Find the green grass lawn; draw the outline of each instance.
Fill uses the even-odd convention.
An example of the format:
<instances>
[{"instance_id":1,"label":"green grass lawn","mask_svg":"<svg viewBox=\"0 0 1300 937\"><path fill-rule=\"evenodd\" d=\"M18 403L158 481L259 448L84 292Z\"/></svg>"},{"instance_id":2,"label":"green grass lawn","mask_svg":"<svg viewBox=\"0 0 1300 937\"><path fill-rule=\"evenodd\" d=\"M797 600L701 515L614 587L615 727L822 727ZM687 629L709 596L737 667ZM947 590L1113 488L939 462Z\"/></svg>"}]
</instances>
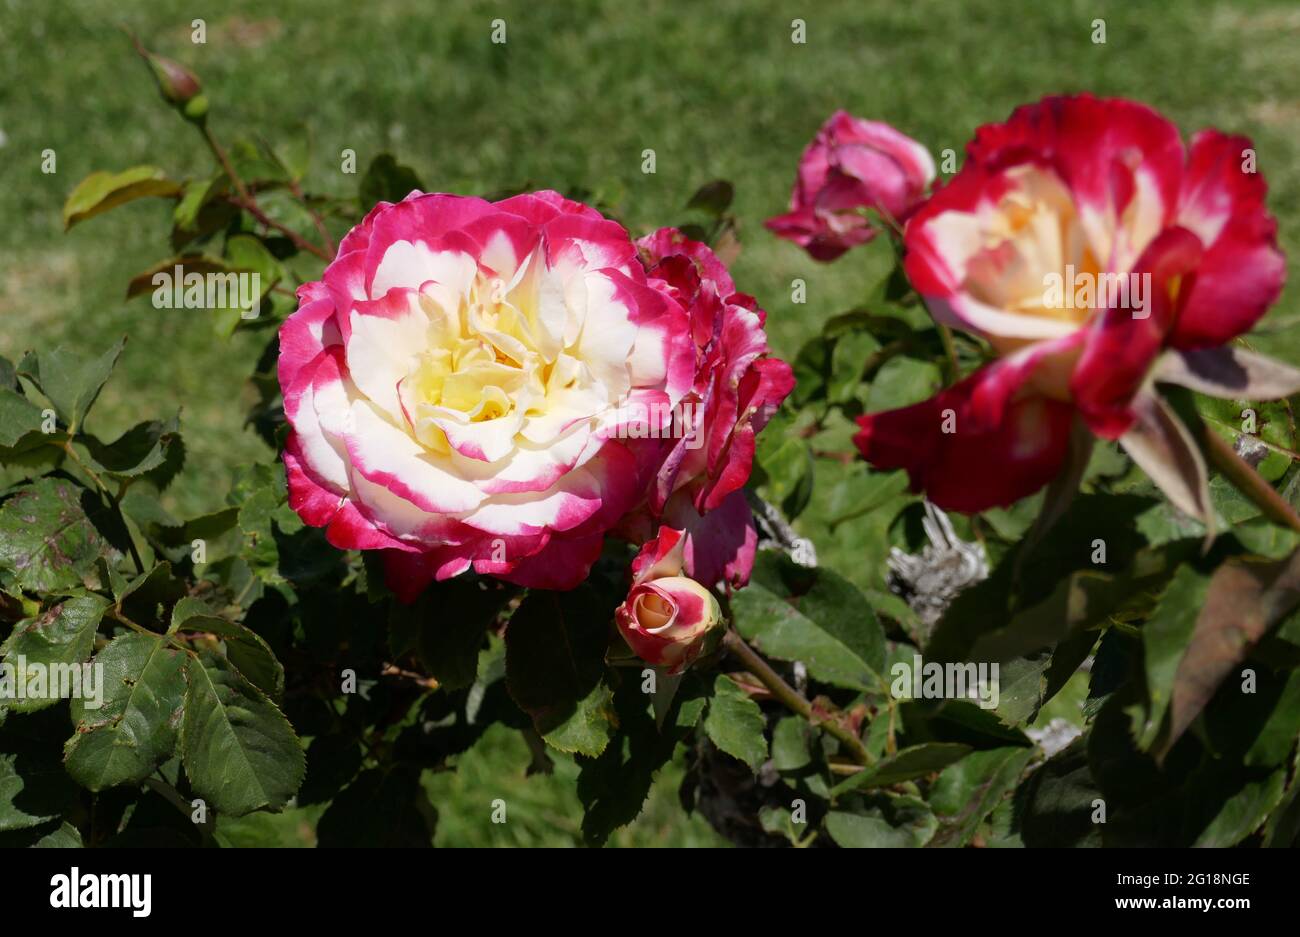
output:
<instances>
[{"instance_id":1,"label":"green grass lawn","mask_svg":"<svg viewBox=\"0 0 1300 937\"><path fill-rule=\"evenodd\" d=\"M126 333L131 341L95 415L104 436L181 405L189 462L173 498L176 509L191 512L219 504L235 464L269 457L244 419L244 383L262 336L217 339L202 313L156 310L145 300L123 301L128 277L166 256L167 207L142 201L62 234L60 206L75 183L91 171L154 162L178 177L209 172L209 158L194 133L164 106L116 25L126 23L156 50L189 65L202 77L212 102L211 124L220 136L241 129L274 139L308 130L315 144L309 187L336 195L354 192L357 178L339 172L341 149L354 149L360 166L387 149L415 168L430 188L472 194L520 185L591 189L637 233L683 219L682 204L699 185L718 176L733 180L744 251L734 266L735 280L767 309L775 350L788 357L828 317L853 302L883 270L861 250L828 267L766 233L760 222L784 208L800 149L835 107L893 123L932 148L960 150L974 128L1047 93L1084 90L1144 99L1188 131L1210 124L1254 137L1294 276L1300 251L1300 7L1281 1L1167 3L1099 0L854 0L850 2L516 2L164 0L132 5L100 0L16 1L0 8L0 355L63 343L90 351ZM579 821L567 766L549 778L521 779L528 756L494 733L469 756L474 771L429 781L444 818L439 843L572 842ZM508 832L494 831L465 802L473 776L517 785L529 819ZM671 787L662 782L627 843L709 842L706 828L666 809ZM1260 346L1296 362L1296 287L1291 285L1265 325ZM790 302L790 281L799 276L809 285L806 306ZM207 44L190 43L191 19L206 18ZM495 17L506 20L507 44L488 42ZM807 43L789 41L794 17L806 19ZM642 174L642 151L656 151L657 173ZM57 173L39 171L46 148L57 153ZM1090 42L1096 18L1106 20L1106 44Z\"/></svg>"}]
</instances>

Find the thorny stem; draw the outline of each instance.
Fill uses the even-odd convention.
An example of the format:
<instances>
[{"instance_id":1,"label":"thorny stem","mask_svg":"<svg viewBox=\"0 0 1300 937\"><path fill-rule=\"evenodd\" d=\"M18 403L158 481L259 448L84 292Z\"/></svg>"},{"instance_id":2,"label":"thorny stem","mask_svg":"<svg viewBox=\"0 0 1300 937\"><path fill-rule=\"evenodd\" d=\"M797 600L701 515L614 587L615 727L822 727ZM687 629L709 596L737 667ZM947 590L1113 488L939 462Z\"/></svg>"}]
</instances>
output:
<instances>
[{"instance_id":1,"label":"thorny stem","mask_svg":"<svg viewBox=\"0 0 1300 937\"><path fill-rule=\"evenodd\" d=\"M322 216L313 208L309 204L300 186L296 180L290 180L289 184L290 190L311 216L314 225L321 238L327 253L331 256L335 253L335 246L324 223Z\"/></svg>"},{"instance_id":2,"label":"thorny stem","mask_svg":"<svg viewBox=\"0 0 1300 937\"><path fill-rule=\"evenodd\" d=\"M437 679L404 669L393 663L385 662L381 671L381 676L398 678L408 680L427 690L437 690L440 685Z\"/></svg>"},{"instance_id":3,"label":"thorny stem","mask_svg":"<svg viewBox=\"0 0 1300 937\"><path fill-rule=\"evenodd\" d=\"M200 129L207 144L235 188L241 201L246 202L253 202L252 196L241 178L234 169L225 150L205 122Z\"/></svg>"},{"instance_id":4,"label":"thorny stem","mask_svg":"<svg viewBox=\"0 0 1300 937\"><path fill-rule=\"evenodd\" d=\"M1212 464L1243 494L1256 504L1268 519L1300 533L1300 514L1236 452L1232 445L1207 426L1202 427L1202 445Z\"/></svg>"},{"instance_id":5,"label":"thorny stem","mask_svg":"<svg viewBox=\"0 0 1300 937\"><path fill-rule=\"evenodd\" d=\"M844 744L855 761L864 766L872 764L875 760L857 735L837 720L820 718L814 711L811 703L786 682L778 673L733 630L729 630L724 634L723 643L749 673L756 677L770 692L790 710L829 732L834 737Z\"/></svg>"},{"instance_id":6,"label":"thorny stem","mask_svg":"<svg viewBox=\"0 0 1300 937\"><path fill-rule=\"evenodd\" d=\"M333 255L327 252L321 247L305 239L291 228L270 218L250 196L246 199L240 196L228 197L228 200L237 207L249 212L256 220L265 226L279 232L287 237L301 250L307 251L327 261L333 260Z\"/></svg>"}]
</instances>

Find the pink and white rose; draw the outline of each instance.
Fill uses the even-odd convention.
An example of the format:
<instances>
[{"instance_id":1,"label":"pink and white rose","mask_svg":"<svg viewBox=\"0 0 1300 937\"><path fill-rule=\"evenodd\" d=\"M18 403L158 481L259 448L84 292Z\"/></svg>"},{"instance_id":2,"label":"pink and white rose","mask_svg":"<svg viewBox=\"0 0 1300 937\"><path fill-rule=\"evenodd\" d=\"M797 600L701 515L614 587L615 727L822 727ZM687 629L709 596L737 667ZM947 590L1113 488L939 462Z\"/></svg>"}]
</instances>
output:
<instances>
[{"instance_id":1,"label":"pink and white rose","mask_svg":"<svg viewBox=\"0 0 1300 937\"><path fill-rule=\"evenodd\" d=\"M472 570L532 588L569 589L583 581L611 531L644 542L666 516L691 525L693 562L715 578L747 579L753 551L752 520L739 489L749 476L755 433L790 389L789 366L764 359L763 313L734 291L725 269L705 247L662 233L653 241L683 256L670 277L655 256L650 275L626 231L591 208L546 190L493 203L477 198L414 192L398 204L380 203L344 238L321 280L299 288L300 309L281 326L279 376L291 431L284 452L292 507L339 548L383 550L389 586L406 602L430 583ZM698 455L672 435L675 416L689 402L701 404L703 444Z\"/></svg>"},{"instance_id":2,"label":"pink and white rose","mask_svg":"<svg viewBox=\"0 0 1300 937\"><path fill-rule=\"evenodd\" d=\"M900 224L924 199L925 191L936 176L934 161L925 146L884 123L859 119L842 110L835 112L820 129L802 155L788 213L769 219L765 224L773 233L804 248L815 260L832 261L852 247L869 241L877 234L877 226L866 214L870 209Z\"/></svg>"}]
</instances>

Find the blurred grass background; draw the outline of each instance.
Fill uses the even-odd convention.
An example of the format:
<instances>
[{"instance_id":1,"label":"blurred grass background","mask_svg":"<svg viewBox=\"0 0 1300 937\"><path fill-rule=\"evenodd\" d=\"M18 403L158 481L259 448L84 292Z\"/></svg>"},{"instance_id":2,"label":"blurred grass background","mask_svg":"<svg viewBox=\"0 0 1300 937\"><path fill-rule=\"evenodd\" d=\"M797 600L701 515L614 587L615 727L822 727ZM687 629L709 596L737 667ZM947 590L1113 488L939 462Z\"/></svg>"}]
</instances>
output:
<instances>
[{"instance_id":1,"label":"blurred grass background","mask_svg":"<svg viewBox=\"0 0 1300 937\"><path fill-rule=\"evenodd\" d=\"M859 0L817 3L746 0L536 3L513 0L329 0L152 0L148 4L89 0L0 0L0 353L14 359L26 349L60 344L98 350L126 332L131 342L93 417L104 436L181 406L189 461L173 496L176 509L191 513L220 504L234 465L271 456L244 422L245 381L264 336L240 333L221 341L198 313L154 310L147 300L123 301L128 277L168 255L169 204L141 201L63 234L59 210L70 189L89 172L152 162L180 178L210 173L209 156L192 130L165 107L117 26L132 27L150 47L196 70L212 100L211 125L223 139L240 130L275 140L308 129L315 143L309 190L352 195L359 177L340 173L339 151L355 149L359 171L383 150L414 167L430 189L475 194L523 184L592 191L637 233L684 219L683 204L698 186L719 176L734 181L743 251L733 268L737 283L767 308L773 348L787 358L831 315L852 304L883 271L881 259L864 250L826 267L766 233L760 222L785 208L800 150L834 108L893 123L934 151L961 150L974 128L1044 94L1083 90L1143 99L1190 131L1210 124L1254 137L1293 281L1261 329L1260 348L1300 362L1295 277L1300 238L1300 5L1282 0L1139 2L1132 0ZM528 754L515 735L494 731L466 757L461 772L428 778L428 788L441 814L439 844L570 844L580 821L570 764L561 763L553 776L523 779ZM620 843L678 845L714 842L704 821L684 819L675 804L675 768L662 777L641 820L619 835ZM231 837L310 839L310 816L247 820ZM491 825L486 804L499 795L513 803L510 824ZM798 276L808 283L807 305L790 302L790 281ZM493 18L506 20L507 44L490 44ZM190 42L193 19L206 20L207 43ZM657 173L642 174L642 150L656 150ZM806 44L790 42L794 18L806 20ZM57 153L57 173L40 172L45 149ZM1091 42L1095 19L1105 19L1106 44Z\"/></svg>"}]
</instances>

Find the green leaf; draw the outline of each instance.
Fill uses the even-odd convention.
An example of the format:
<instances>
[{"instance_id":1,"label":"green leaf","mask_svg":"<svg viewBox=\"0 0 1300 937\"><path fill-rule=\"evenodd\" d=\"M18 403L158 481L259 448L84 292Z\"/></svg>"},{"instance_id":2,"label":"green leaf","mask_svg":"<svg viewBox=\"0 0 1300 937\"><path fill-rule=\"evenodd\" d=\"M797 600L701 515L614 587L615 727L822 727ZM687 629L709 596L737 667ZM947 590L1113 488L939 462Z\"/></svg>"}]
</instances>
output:
<instances>
[{"instance_id":1,"label":"green leaf","mask_svg":"<svg viewBox=\"0 0 1300 937\"><path fill-rule=\"evenodd\" d=\"M363 754L357 738L347 731L320 735L312 739L306 751L306 776L297 796L297 802L300 806L328 802L334 799L339 790L350 783L362 766Z\"/></svg>"},{"instance_id":2,"label":"green leaf","mask_svg":"<svg viewBox=\"0 0 1300 937\"><path fill-rule=\"evenodd\" d=\"M63 769L57 742L60 733L66 732L66 715L52 710L46 713L7 720L0 728L0 833L31 829L55 820L73 807L77 797L77 788Z\"/></svg>"},{"instance_id":3,"label":"green leaf","mask_svg":"<svg viewBox=\"0 0 1300 937\"><path fill-rule=\"evenodd\" d=\"M1243 762L1249 766L1272 766L1280 764L1285 760L1300 732L1300 669L1287 674L1285 683L1267 716L1252 724L1260 726L1250 746L1243 756Z\"/></svg>"},{"instance_id":4,"label":"green leaf","mask_svg":"<svg viewBox=\"0 0 1300 937\"><path fill-rule=\"evenodd\" d=\"M201 212L215 197L225 191L228 181L224 173L219 173L209 178L191 181L186 183L182 194L173 211L173 221L176 227L183 231L193 231L198 228Z\"/></svg>"},{"instance_id":5,"label":"green leaf","mask_svg":"<svg viewBox=\"0 0 1300 937\"><path fill-rule=\"evenodd\" d=\"M1028 552L1018 543L995 568L991 576L959 593L930 634L926 647L927 657L943 661L971 660L971 650L983 634L1005 629L1016 613L1030 610L1026 634L1049 633L1054 615L1070 610L1081 585L1095 585L1087 576L1101 573L1117 576L1137 571L1144 576L1162 571L1170 564L1164 555L1153 556L1152 570L1136 569L1135 559L1147 543L1136 530L1137 514L1154 503L1151 499L1128 495L1079 495L1041 541ZM1081 595L1089 601L1075 606L1085 612L1102 605L1092 600L1104 598L1104 589L1084 588ZM1010 642L1010 649L1024 650L1027 645L1019 640ZM1084 574L1080 580L1062 581L1076 570ZM1101 545L1105 550L1104 562L1093 562ZM1085 613L1077 619L1083 624L1091 619Z\"/></svg>"},{"instance_id":6,"label":"green leaf","mask_svg":"<svg viewBox=\"0 0 1300 937\"><path fill-rule=\"evenodd\" d=\"M309 125L302 123L294 129L293 133L273 144L268 144L267 148L290 177L296 181L301 180L309 170L314 139Z\"/></svg>"},{"instance_id":7,"label":"green leaf","mask_svg":"<svg viewBox=\"0 0 1300 937\"><path fill-rule=\"evenodd\" d=\"M675 705L679 708L679 718L668 718L662 731L656 725L638 681L624 681L615 693L614 703L620 729L598 758L589 758L579 755L575 759L580 767L576 789L585 809L582 824L583 839L592 846L603 843L612 831L634 820L640 813L650 791L655 774L669 759L686 730L680 725L692 721L680 715L686 708L697 709L700 701L692 686L684 686L677 694ZM688 673L688 685L699 682Z\"/></svg>"},{"instance_id":8,"label":"green leaf","mask_svg":"<svg viewBox=\"0 0 1300 937\"><path fill-rule=\"evenodd\" d=\"M603 752L611 739L616 721L613 710L612 691L603 682L598 684L584 697L577 702L573 712L542 736L547 744L561 751L595 757Z\"/></svg>"},{"instance_id":9,"label":"green leaf","mask_svg":"<svg viewBox=\"0 0 1300 937\"><path fill-rule=\"evenodd\" d=\"M827 831L835 843L845 848L914 848L926 845L938 830L938 821L925 801L910 795L877 794L864 798L855 798L853 803L831 811L825 821Z\"/></svg>"},{"instance_id":10,"label":"green leaf","mask_svg":"<svg viewBox=\"0 0 1300 937\"><path fill-rule=\"evenodd\" d=\"M882 692L886 688L878 673L884 666L884 633L864 597L850 584L826 569L806 570L772 554L762 554L750 584L732 597L731 608L736 629L765 654L784 660L804 662L813 677L829 684L861 690ZM794 576L806 577L802 584L812 586L787 602Z\"/></svg>"},{"instance_id":11,"label":"green leaf","mask_svg":"<svg viewBox=\"0 0 1300 937\"><path fill-rule=\"evenodd\" d=\"M813 741L812 727L808 720L800 716L792 716L781 718L774 728L771 747L773 765L778 771L785 772L799 771L812 763L811 745Z\"/></svg>"},{"instance_id":12,"label":"green leaf","mask_svg":"<svg viewBox=\"0 0 1300 937\"><path fill-rule=\"evenodd\" d=\"M832 343L822 336L817 336L805 343L798 352L792 366L796 380L795 387L791 394L791 404L797 408L802 408L825 392L830 373L832 350ZM770 428L767 433L760 435L759 446L770 433Z\"/></svg>"},{"instance_id":13,"label":"green leaf","mask_svg":"<svg viewBox=\"0 0 1300 937\"><path fill-rule=\"evenodd\" d=\"M1196 798L1200 803L1213 806L1213 817L1201 831L1192 845L1198 848L1227 848L1236 845L1260 828L1273 810L1281 803L1285 790L1287 772L1283 767L1257 780L1235 779L1236 790L1227 795L1217 786L1210 792L1210 796ZM1191 796L1195 797L1196 791L1194 787Z\"/></svg>"},{"instance_id":14,"label":"green leaf","mask_svg":"<svg viewBox=\"0 0 1300 937\"><path fill-rule=\"evenodd\" d=\"M183 290L184 278L190 274L226 273L231 270L223 260L198 253L189 252L160 261L133 277L128 284L125 298L130 299L145 293L159 294L157 298L169 305L178 279ZM168 280L162 285L156 285L155 279L159 273L167 274ZM179 277L175 271L180 268Z\"/></svg>"},{"instance_id":15,"label":"green leaf","mask_svg":"<svg viewBox=\"0 0 1300 937\"><path fill-rule=\"evenodd\" d=\"M287 169L265 140L244 135L239 135L229 144L229 156L236 174L247 182L281 183L287 180ZM268 191L273 191L277 186L267 185Z\"/></svg>"},{"instance_id":16,"label":"green leaf","mask_svg":"<svg viewBox=\"0 0 1300 937\"><path fill-rule=\"evenodd\" d=\"M178 602L173 612L171 630L212 634L224 640L227 661L244 677L274 701L280 699L284 693L285 679L284 669L265 640L245 625L226 620L211 613L202 601L188 596Z\"/></svg>"},{"instance_id":17,"label":"green leaf","mask_svg":"<svg viewBox=\"0 0 1300 937\"><path fill-rule=\"evenodd\" d=\"M72 715L77 730L64 749L68 773L83 786L95 791L142 780L174 753L185 692L185 653L168 645L163 637L133 632L117 637L95 657L94 664L102 666L104 696L101 707L92 709L80 698L72 703Z\"/></svg>"},{"instance_id":18,"label":"green leaf","mask_svg":"<svg viewBox=\"0 0 1300 937\"><path fill-rule=\"evenodd\" d=\"M115 173L99 171L90 174L77 185L67 199L63 211L65 230L82 221L139 198L154 196L173 197L181 193L181 185L166 178L163 170L152 166L142 165Z\"/></svg>"},{"instance_id":19,"label":"green leaf","mask_svg":"<svg viewBox=\"0 0 1300 937\"><path fill-rule=\"evenodd\" d=\"M956 743L925 743L904 749L850 776L831 789L830 794L833 800L848 792L893 785L937 772L962 759L971 751L970 746Z\"/></svg>"},{"instance_id":20,"label":"green leaf","mask_svg":"<svg viewBox=\"0 0 1300 937\"><path fill-rule=\"evenodd\" d=\"M836 484L831 492L827 508L831 527L867 514L903 494L908 489L908 477L905 471L881 472L873 471L863 466L855 466L853 473Z\"/></svg>"},{"instance_id":21,"label":"green leaf","mask_svg":"<svg viewBox=\"0 0 1300 937\"><path fill-rule=\"evenodd\" d=\"M940 821L940 829L929 845L935 846L965 846L971 841L980 825L1017 784L1033 755L1033 749L1021 747L1005 747L973 752L945 768L931 788L929 802Z\"/></svg>"},{"instance_id":22,"label":"green leaf","mask_svg":"<svg viewBox=\"0 0 1300 937\"><path fill-rule=\"evenodd\" d=\"M402 643L417 650L426 670L446 690L455 690L470 686L476 679L479 653L485 643L487 630L503 612L506 605L518 592L512 588L502 588L489 579L480 581L459 577L425 590L416 602L409 605L391 603L389 622L396 642L398 634L406 635Z\"/></svg>"},{"instance_id":23,"label":"green leaf","mask_svg":"<svg viewBox=\"0 0 1300 937\"><path fill-rule=\"evenodd\" d=\"M11 570L19 586L35 591L48 591L81 586L105 547L105 542L93 524L88 513L99 514L100 508L90 493L69 481L55 478L43 478L32 484L21 487L0 506L0 568Z\"/></svg>"},{"instance_id":24,"label":"green leaf","mask_svg":"<svg viewBox=\"0 0 1300 937\"><path fill-rule=\"evenodd\" d=\"M373 159L360 181L359 197L365 211L381 201L400 202L414 189L423 191L424 187L416 174L410 167L400 164L391 154L381 153Z\"/></svg>"},{"instance_id":25,"label":"green leaf","mask_svg":"<svg viewBox=\"0 0 1300 937\"><path fill-rule=\"evenodd\" d=\"M1195 409L1209 426L1231 444L1235 444L1238 436L1245 436L1251 444L1264 448L1264 456L1255 467L1267 481L1275 482L1282 477L1291 466L1296 443L1290 406L1286 400L1272 401L1231 400L1211 398L1197 393L1195 397Z\"/></svg>"},{"instance_id":26,"label":"green leaf","mask_svg":"<svg viewBox=\"0 0 1300 937\"><path fill-rule=\"evenodd\" d=\"M734 198L734 186L727 180L719 179L704 184L693 194L687 204L687 208L699 210L713 217L721 217L730 206Z\"/></svg>"},{"instance_id":27,"label":"green leaf","mask_svg":"<svg viewBox=\"0 0 1300 937\"><path fill-rule=\"evenodd\" d=\"M598 691L603 674L611 613L603 609L592 588L584 586L567 593L530 591L511 618L506 631L506 665L507 685L511 698L530 715L539 734L565 744L581 740L584 754L592 755L604 750L612 731Z\"/></svg>"},{"instance_id":28,"label":"green leaf","mask_svg":"<svg viewBox=\"0 0 1300 937\"><path fill-rule=\"evenodd\" d=\"M790 437L771 448L762 446L762 440L768 438L765 433L760 442L760 450L757 459L764 475L762 492L769 501L779 505L789 519L797 516L806 504L811 493L813 464L810 449L805 440ZM781 438L773 434L772 438L778 442Z\"/></svg>"},{"instance_id":29,"label":"green leaf","mask_svg":"<svg viewBox=\"0 0 1300 937\"><path fill-rule=\"evenodd\" d=\"M189 658L186 670L187 682L181 733L181 751L186 773L196 794L220 813L240 816L262 808L277 810L283 807L301 785L305 770L305 757L292 728L278 708L264 694L218 657L208 654Z\"/></svg>"},{"instance_id":30,"label":"green leaf","mask_svg":"<svg viewBox=\"0 0 1300 937\"><path fill-rule=\"evenodd\" d=\"M71 433L77 430L109 377L126 343L125 335L100 356L89 356L60 347L39 355L29 354L20 364L20 372L35 384L54 406Z\"/></svg>"},{"instance_id":31,"label":"green leaf","mask_svg":"<svg viewBox=\"0 0 1300 937\"><path fill-rule=\"evenodd\" d=\"M1046 599L1014 614L1006 625L984 633L975 642L969 653L970 659L981 661L1006 661L1030 654L1042 647L1056 645L1078 632L1098 626L1135 591L1152 583L1150 578L1129 577L1125 578L1090 570L1081 570L1065 575Z\"/></svg>"},{"instance_id":32,"label":"green leaf","mask_svg":"<svg viewBox=\"0 0 1300 937\"><path fill-rule=\"evenodd\" d=\"M30 712L50 706L62 698L63 678L67 667L80 664L91 656L98 624L110 603L100 596L90 594L71 597L52 607L39 617L20 622L0 648L8 672L0 677L7 682L12 672L13 685L5 687L3 708L21 712Z\"/></svg>"},{"instance_id":33,"label":"green leaf","mask_svg":"<svg viewBox=\"0 0 1300 937\"><path fill-rule=\"evenodd\" d=\"M33 844L33 848L82 848L84 844L79 831L65 820Z\"/></svg>"},{"instance_id":34,"label":"green leaf","mask_svg":"<svg viewBox=\"0 0 1300 937\"><path fill-rule=\"evenodd\" d=\"M1293 767L1291 783L1277 806L1270 814L1265 827L1262 845L1267 848L1285 848L1300 842L1300 775L1293 769L1300 764L1300 753L1298 753L1296 763Z\"/></svg>"},{"instance_id":35,"label":"green leaf","mask_svg":"<svg viewBox=\"0 0 1300 937\"><path fill-rule=\"evenodd\" d=\"M139 423L110 444L106 444L93 437L84 437L79 440L85 444L90 456L89 465L96 471L118 479L135 478L151 472L165 465L171 448L178 442L178 417L163 421L148 421Z\"/></svg>"},{"instance_id":36,"label":"green leaf","mask_svg":"<svg viewBox=\"0 0 1300 937\"><path fill-rule=\"evenodd\" d=\"M1178 569L1142 629L1142 639L1148 699L1145 723L1137 737L1139 747L1147 751L1155 744L1167 713L1179 664L1195 628L1197 613L1204 604L1210 579L1190 565L1182 565Z\"/></svg>"},{"instance_id":37,"label":"green leaf","mask_svg":"<svg viewBox=\"0 0 1300 937\"><path fill-rule=\"evenodd\" d=\"M1040 766L1016 792L1022 836L1027 847L1070 847L1101 846L1103 824L1093 822L1093 816L1099 808L1098 802L1104 800L1090 769L1085 739L1081 738Z\"/></svg>"},{"instance_id":38,"label":"green leaf","mask_svg":"<svg viewBox=\"0 0 1300 937\"><path fill-rule=\"evenodd\" d=\"M27 434L40 432L42 425L42 410L18 391L7 386L0 385L0 447L9 448L15 447Z\"/></svg>"},{"instance_id":39,"label":"green leaf","mask_svg":"<svg viewBox=\"0 0 1300 937\"><path fill-rule=\"evenodd\" d=\"M930 397L942 387L942 375L939 367L931 362L897 355L885 362L872 380L864 411L871 413L899 408L917 403Z\"/></svg>"},{"instance_id":40,"label":"green leaf","mask_svg":"<svg viewBox=\"0 0 1300 937\"><path fill-rule=\"evenodd\" d=\"M830 373L826 396L833 403L843 404L853 399L856 391L863 380L864 369L869 358L881 349L881 344L870 332L862 330L848 332L837 339L832 350Z\"/></svg>"},{"instance_id":41,"label":"green leaf","mask_svg":"<svg viewBox=\"0 0 1300 937\"><path fill-rule=\"evenodd\" d=\"M716 678L703 725L705 732L719 749L744 762L756 773L768 756L768 747L764 733L766 722L759 707L739 685L725 675L719 674Z\"/></svg>"},{"instance_id":42,"label":"green leaf","mask_svg":"<svg viewBox=\"0 0 1300 937\"><path fill-rule=\"evenodd\" d=\"M117 604L129 620L144 626L158 626L166 622L173 606L185 596L187 591L187 584L175 575L169 562L163 562L153 567L146 573L136 577L117 592Z\"/></svg>"}]
</instances>

